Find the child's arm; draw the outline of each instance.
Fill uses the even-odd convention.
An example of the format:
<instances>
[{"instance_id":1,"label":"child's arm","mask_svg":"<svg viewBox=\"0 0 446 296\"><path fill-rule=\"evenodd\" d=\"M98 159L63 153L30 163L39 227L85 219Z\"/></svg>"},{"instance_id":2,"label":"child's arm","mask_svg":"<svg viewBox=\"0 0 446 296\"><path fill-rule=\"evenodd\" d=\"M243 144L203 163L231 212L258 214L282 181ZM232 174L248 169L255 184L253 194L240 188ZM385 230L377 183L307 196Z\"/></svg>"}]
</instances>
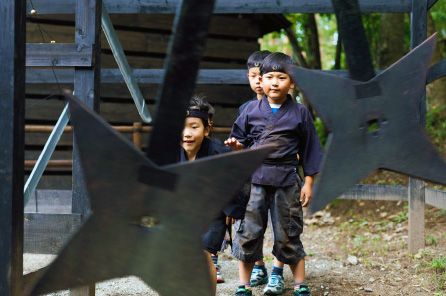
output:
<instances>
[{"instance_id":1,"label":"child's arm","mask_svg":"<svg viewBox=\"0 0 446 296\"><path fill-rule=\"evenodd\" d=\"M303 168L305 178L304 185L301 189L300 199L303 207L307 207L312 198L313 185L314 181L314 177L319 171L322 159L322 151L315 127L314 126L311 116L308 110L305 107L302 111L303 124L301 131L302 139L300 144L299 153L300 157L299 161Z\"/></svg>"},{"instance_id":2,"label":"child's arm","mask_svg":"<svg viewBox=\"0 0 446 296\"><path fill-rule=\"evenodd\" d=\"M313 188L314 176L306 176L305 178L304 185L301 189L300 196L300 200L302 204L303 207L307 207L310 202L312 198L312 192Z\"/></svg>"},{"instance_id":3,"label":"child's arm","mask_svg":"<svg viewBox=\"0 0 446 296\"><path fill-rule=\"evenodd\" d=\"M223 143L228 146L233 150L241 150L250 145L250 142L248 138L248 122L246 110L249 108L245 108L241 114L237 118L233 125L230 137Z\"/></svg>"}]
</instances>

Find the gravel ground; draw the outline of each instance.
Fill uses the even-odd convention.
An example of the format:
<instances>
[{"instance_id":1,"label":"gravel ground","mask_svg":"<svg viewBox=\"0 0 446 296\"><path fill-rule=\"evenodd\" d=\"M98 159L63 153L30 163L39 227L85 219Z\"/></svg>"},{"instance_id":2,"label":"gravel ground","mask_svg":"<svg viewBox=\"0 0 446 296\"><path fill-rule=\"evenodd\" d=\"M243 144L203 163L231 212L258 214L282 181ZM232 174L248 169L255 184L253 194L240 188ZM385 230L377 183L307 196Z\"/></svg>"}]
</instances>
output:
<instances>
[{"instance_id":1,"label":"gravel ground","mask_svg":"<svg viewBox=\"0 0 446 296\"><path fill-rule=\"evenodd\" d=\"M150 296L158 294L152 290L143 282L136 277L128 277L104 282L96 284L96 295L101 296L116 296L127 295L136 296L145 295ZM310 283L312 278L322 278L328 272L342 273L342 263L325 256L318 256L319 249L315 248L307 247L307 253L312 254L307 263L307 270ZM228 250L220 256L220 263L226 282L217 286L217 295L222 296L232 296L238 284L238 266L237 261L231 256ZM27 273L45 266L50 263L54 256L50 255L32 254L24 254L24 271ZM272 242L271 233L268 231L266 235L265 244L265 261L270 271L272 263L272 258L270 254L272 247ZM291 295L292 276L289 269L285 269L284 273L287 286L287 290L285 294ZM263 295L262 291L263 287L254 288L254 295ZM308 235L304 235L304 245L316 245L308 241ZM50 294L55 296L70 295L67 291ZM329 286L322 289L318 289L313 288L314 292L317 290L324 292L329 291Z\"/></svg>"},{"instance_id":2,"label":"gravel ground","mask_svg":"<svg viewBox=\"0 0 446 296\"><path fill-rule=\"evenodd\" d=\"M338 217L334 219L327 212L325 217L319 217L316 224L312 222L315 218L305 220L310 225L305 228L302 239L308 255L307 259L307 282L311 287L313 296L320 296L341 295L345 296L368 295L380 295L384 296L393 295L415 296L428 295L446 295L441 293L434 293L434 288L429 279L429 270L424 273L417 272L422 265L422 261L425 256L433 257L446 254L446 235L445 229L446 221L441 223L427 223L427 234L438 236L438 246L434 248L428 248L421 251L419 256L412 257L407 254L407 221L403 223L403 228L372 235L377 237L378 244L388 247L383 251L379 252L379 245L375 246L371 252L351 259L349 255L353 250L349 247L350 234L337 225ZM158 294L147 287L142 281L134 277L128 277L104 282L96 284L96 295L103 296L118 296L125 295L134 296L145 295L150 296ZM217 296L232 296L238 284L238 274L237 261L227 252L220 256L220 263L226 282L217 286ZM24 267L25 273L38 269L50 263L54 256L46 255L24 254ZM265 261L269 270L271 270L272 258L270 254L272 246L272 237L271 232L267 231L264 248ZM291 295L292 279L290 270L286 268L284 273L287 290L284 295ZM371 235L370 228L365 227L355 236L367 237ZM263 295L262 287L254 288L254 295ZM50 295L68 295L68 292L58 292ZM364 216L370 218L370 213Z\"/></svg>"}]
</instances>

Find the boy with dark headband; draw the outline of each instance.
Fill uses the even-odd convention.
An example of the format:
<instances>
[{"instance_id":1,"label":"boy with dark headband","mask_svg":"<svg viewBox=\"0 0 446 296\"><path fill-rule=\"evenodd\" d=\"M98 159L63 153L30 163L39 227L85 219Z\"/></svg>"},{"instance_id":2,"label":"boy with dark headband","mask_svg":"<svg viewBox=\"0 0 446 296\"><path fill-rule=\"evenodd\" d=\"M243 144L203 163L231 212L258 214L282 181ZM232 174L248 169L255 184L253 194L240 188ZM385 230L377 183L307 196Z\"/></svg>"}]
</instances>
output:
<instances>
[{"instance_id":1,"label":"boy with dark headband","mask_svg":"<svg viewBox=\"0 0 446 296\"><path fill-rule=\"evenodd\" d=\"M271 52L267 50L253 52L248 58L247 61L247 67L248 71L247 74L249 82L250 87L255 94L254 98L246 102L239 107L239 116L249 103L253 101L257 101L262 99L264 95L263 89L261 85L261 80L260 69L262 65L264 60ZM250 281L250 286L253 287L265 284L268 282L268 273L264 263L263 258L257 261L256 261L251 274ZM249 199L250 191L246 189L245 205ZM278 281L278 287L276 287L276 290L281 290L280 283ZM283 264L275 264L280 265L279 267L283 268ZM250 186L250 181L248 185L248 189Z\"/></svg>"},{"instance_id":2,"label":"boy with dark headband","mask_svg":"<svg viewBox=\"0 0 446 296\"><path fill-rule=\"evenodd\" d=\"M241 285L236 292L236 296L248 296L252 295L249 285L250 275L255 261L262 258L263 239L267 224L269 210L271 215L274 237L273 254L279 261L289 265L294 276L295 283L293 295L310 295L310 290L304 282L305 276L305 253L300 238L303 228L303 219L302 206L307 206L311 199L314 175L318 174L322 156L322 152L310 112L302 105L297 103L288 93L295 85L285 70L286 64L292 64L291 58L283 53L274 53L266 57L261 68L262 84L265 95L260 101L253 101L249 103L234 123L231 136L225 143L235 150L260 146L269 143L274 144L276 148L252 176L250 199L248 203L244 220L238 222L233 251L234 256L239 259L239 272ZM296 154L300 155L299 163L303 168L306 183L300 188L297 181L296 167L298 163ZM283 274L275 274L270 277L270 281L283 281ZM264 291L267 294L278 294L283 291L271 291L268 284Z\"/></svg>"},{"instance_id":3,"label":"boy with dark headband","mask_svg":"<svg viewBox=\"0 0 446 296\"><path fill-rule=\"evenodd\" d=\"M195 96L191 101L187 112L184 129L183 129L181 146L182 148L179 157L179 162L192 161L201 158L231 151L221 143L211 140L209 136L211 129L211 116L215 112L210 104L200 97ZM218 262L218 253L221 249L225 237L227 226L227 216L234 218L240 218L238 209L242 206L237 205L238 199L234 198L211 224L202 238L203 247L208 253L213 264L216 283L224 282Z\"/></svg>"},{"instance_id":4,"label":"boy with dark headband","mask_svg":"<svg viewBox=\"0 0 446 296\"><path fill-rule=\"evenodd\" d=\"M239 108L239 113L240 115L250 101L261 100L264 95L263 89L260 83L261 77L260 72L260 68L264 60L271 52L267 50L262 51L257 51L252 53L248 58L247 62L247 66L248 70L247 75L251 89L256 94L255 97L241 105Z\"/></svg>"}]
</instances>

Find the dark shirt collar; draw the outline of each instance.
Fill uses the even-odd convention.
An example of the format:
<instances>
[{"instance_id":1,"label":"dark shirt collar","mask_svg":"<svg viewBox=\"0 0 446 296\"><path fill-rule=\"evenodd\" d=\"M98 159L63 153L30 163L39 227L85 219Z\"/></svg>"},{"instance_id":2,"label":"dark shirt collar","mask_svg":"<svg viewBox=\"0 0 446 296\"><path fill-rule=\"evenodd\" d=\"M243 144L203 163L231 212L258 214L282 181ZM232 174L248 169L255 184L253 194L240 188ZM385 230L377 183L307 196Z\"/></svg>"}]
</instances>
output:
<instances>
[{"instance_id":1,"label":"dark shirt collar","mask_svg":"<svg viewBox=\"0 0 446 296\"><path fill-rule=\"evenodd\" d=\"M195 159L203 158L204 157L209 156L210 143L210 139L209 139L206 137L205 137L200 147L199 151L198 151ZM181 147L180 156L180 162L184 162L188 161L188 159L186 151Z\"/></svg>"}]
</instances>

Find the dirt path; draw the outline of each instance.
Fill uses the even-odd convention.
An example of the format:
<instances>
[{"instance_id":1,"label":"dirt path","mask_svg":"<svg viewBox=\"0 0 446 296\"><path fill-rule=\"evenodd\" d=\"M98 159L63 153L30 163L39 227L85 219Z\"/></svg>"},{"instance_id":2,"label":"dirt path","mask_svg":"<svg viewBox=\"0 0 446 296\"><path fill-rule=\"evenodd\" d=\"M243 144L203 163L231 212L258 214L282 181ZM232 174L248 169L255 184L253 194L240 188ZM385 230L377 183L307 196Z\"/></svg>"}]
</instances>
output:
<instances>
[{"instance_id":1,"label":"dirt path","mask_svg":"<svg viewBox=\"0 0 446 296\"><path fill-rule=\"evenodd\" d=\"M404 295L412 296L425 295L446 296L446 270L441 268L433 269L433 261L443 257L446 265L446 213L433 210L427 212L426 237L435 242L414 256L407 253L407 221L399 211L404 211L403 205L397 209L393 206L392 210L383 209L375 213L357 211L357 216L344 212L338 217L331 217L330 212L324 212L316 218L305 220L308 224L304 230L303 241L307 254L307 282L311 287L314 296L342 295ZM131 277L96 284L96 295L116 296L121 295L158 295L137 278ZM217 296L232 296L238 284L238 276L237 261L227 252L219 257L226 282L218 285ZM25 273L43 266L51 260L51 256L25 254ZM270 271L273 258L270 254L272 245L270 232L268 232L265 244L265 261ZM284 295L291 295L292 279L290 269L285 269L285 277L287 290ZM262 288L254 288L254 295L263 295ZM52 295L68 295L62 292Z\"/></svg>"}]
</instances>

